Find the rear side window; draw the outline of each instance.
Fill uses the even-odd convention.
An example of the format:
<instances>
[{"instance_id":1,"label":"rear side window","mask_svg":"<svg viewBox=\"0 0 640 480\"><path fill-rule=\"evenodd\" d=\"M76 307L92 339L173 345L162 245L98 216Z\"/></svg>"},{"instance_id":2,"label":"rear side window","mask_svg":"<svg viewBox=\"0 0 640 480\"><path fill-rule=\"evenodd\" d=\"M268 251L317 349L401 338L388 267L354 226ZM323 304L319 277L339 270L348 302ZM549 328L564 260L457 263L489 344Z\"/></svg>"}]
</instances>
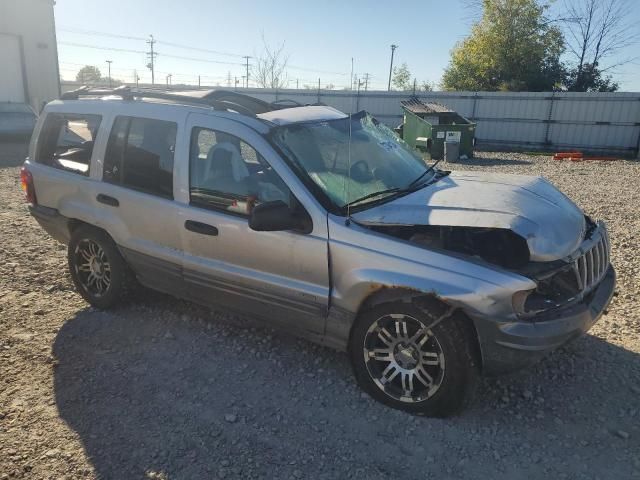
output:
<instances>
[{"instance_id":1,"label":"rear side window","mask_svg":"<svg viewBox=\"0 0 640 480\"><path fill-rule=\"evenodd\" d=\"M38 146L36 154L36 162L48 165L57 168L87 176L89 175L90 161L102 116L96 115L62 114L53 113L47 115L38 140Z\"/></svg>"},{"instance_id":2,"label":"rear side window","mask_svg":"<svg viewBox=\"0 0 640 480\"><path fill-rule=\"evenodd\" d=\"M118 116L115 121L110 135L104 162L103 181L124 186L147 193L171 199L173 198L173 167L177 128L177 124L173 122L133 117Z\"/></svg>"}]
</instances>

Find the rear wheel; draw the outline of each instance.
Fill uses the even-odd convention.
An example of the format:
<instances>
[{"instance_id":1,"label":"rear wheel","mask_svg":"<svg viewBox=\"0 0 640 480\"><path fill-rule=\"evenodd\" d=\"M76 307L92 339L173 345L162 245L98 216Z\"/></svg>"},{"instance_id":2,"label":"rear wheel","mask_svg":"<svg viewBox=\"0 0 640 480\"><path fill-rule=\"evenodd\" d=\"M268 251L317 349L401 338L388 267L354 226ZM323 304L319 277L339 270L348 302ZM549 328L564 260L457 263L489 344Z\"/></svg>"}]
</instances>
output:
<instances>
[{"instance_id":1,"label":"rear wheel","mask_svg":"<svg viewBox=\"0 0 640 480\"><path fill-rule=\"evenodd\" d=\"M361 314L353 330L350 342L350 353L357 381L363 389L376 399L392 407L412 413L441 417L449 416L459 412L471 401L478 382L479 370L476 358L473 331L464 316L452 313L440 301L424 302L419 306L414 302L398 301L379 305Z\"/></svg>"},{"instance_id":2,"label":"rear wheel","mask_svg":"<svg viewBox=\"0 0 640 480\"><path fill-rule=\"evenodd\" d=\"M68 262L71 275L77 290L88 303L100 309L107 309L118 303L127 293L132 281L132 275L127 265L110 236L103 231L89 226L82 226L75 230L72 235L68 247Z\"/></svg>"}]
</instances>

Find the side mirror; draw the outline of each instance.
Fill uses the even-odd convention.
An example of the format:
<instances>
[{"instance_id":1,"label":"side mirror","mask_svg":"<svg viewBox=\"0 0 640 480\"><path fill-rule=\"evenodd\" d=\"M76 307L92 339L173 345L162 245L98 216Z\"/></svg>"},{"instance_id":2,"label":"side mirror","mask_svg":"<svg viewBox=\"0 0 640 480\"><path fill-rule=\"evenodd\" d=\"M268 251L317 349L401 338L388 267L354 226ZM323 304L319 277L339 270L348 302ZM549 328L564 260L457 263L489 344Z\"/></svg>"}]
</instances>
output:
<instances>
[{"instance_id":1,"label":"side mirror","mask_svg":"<svg viewBox=\"0 0 640 480\"><path fill-rule=\"evenodd\" d=\"M311 231L311 222L306 212L302 215L295 212L284 202L280 200L266 202L255 206L252 210L249 219L249 226L252 230L259 231L274 231L295 230L307 233Z\"/></svg>"}]
</instances>

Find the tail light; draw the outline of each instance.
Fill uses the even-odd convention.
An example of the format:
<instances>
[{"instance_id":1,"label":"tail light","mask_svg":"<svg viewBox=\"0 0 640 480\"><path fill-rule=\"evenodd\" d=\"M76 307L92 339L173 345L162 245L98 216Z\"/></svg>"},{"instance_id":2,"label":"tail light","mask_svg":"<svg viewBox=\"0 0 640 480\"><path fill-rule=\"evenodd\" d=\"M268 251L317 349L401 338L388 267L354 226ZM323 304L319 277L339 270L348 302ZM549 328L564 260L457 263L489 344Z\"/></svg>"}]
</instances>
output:
<instances>
[{"instance_id":1,"label":"tail light","mask_svg":"<svg viewBox=\"0 0 640 480\"><path fill-rule=\"evenodd\" d=\"M35 205L37 204L37 201L35 192L35 188L32 175L30 171L26 167L22 167L20 171L20 175L21 189L25 192L27 204L28 203Z\"/></svg>"}]
</instances>

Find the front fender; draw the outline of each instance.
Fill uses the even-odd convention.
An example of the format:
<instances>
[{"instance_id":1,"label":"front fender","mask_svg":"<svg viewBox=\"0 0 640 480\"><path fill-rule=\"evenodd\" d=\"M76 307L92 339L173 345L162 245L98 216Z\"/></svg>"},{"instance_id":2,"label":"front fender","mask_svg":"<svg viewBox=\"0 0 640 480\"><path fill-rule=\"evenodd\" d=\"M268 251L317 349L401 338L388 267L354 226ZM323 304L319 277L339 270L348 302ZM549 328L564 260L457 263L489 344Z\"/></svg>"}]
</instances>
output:
<instances>
[{"instance_id":1,"label":"front fender","mask_svg":"<svg viewBox=\"0 0 640 480\"><path fill-rule=\"evenodd\" d=\"M329 216L329 237L330 270L332 290L331 297L331 308L327 330L348 331L363 303L372 295L383 289L397 289L423 293L433 296L454 307L460 308L471 315L507 318L514 316L511 298L516 291L536 288L532 280L490 265L469 260L443 252L430 250L373 231L353 223L345 224L344 219Z\"/></svg>"}]
</instances>

